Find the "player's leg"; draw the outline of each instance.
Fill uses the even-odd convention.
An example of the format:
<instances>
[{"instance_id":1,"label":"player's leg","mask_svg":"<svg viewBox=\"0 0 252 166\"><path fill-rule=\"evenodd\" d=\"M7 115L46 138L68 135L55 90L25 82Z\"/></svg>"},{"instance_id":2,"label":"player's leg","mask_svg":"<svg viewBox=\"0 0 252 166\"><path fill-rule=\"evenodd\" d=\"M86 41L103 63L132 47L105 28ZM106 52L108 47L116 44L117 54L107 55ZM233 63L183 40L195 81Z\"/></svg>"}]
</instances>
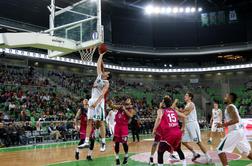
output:
<instances>
[{"instance_id":1,"label":"player's leg","mask_svg":"<svg viewBox=\"0 0 252 166\"><path fill-rule=\"evenodd\" d=\"M165 150L167 147L166 148L167 144L163 142L161 142L159 143L158 152L158 158L157 156L158 162L158 166L163 166L164 160L163 161L164 152L167 150Z\"/></svg>"},{"instance_id":2,"label":"player's leg","mask_svg":"<svg viewBox=\"0 0 252 166\"><path fill-rule=\"evenodd\" d=\"M193 127L194 129L190 131L191 134L193 138L193 141L196 142L199 147L204 154L206 158L208 163L212 163L212 159L211 158L208 154L206 147L202 144L201 139L201 134L200 129L198 123L195 123L191 126L195 126Z\"/></svg>"},{"instance_id":3,"label":"player's leg","mask_svg":"<svg viewBox=\"0 0 252 166\"><path fill-rule=\"evenodd\" d=\"M75 159L78 160L79 160L79 148L78 146L75 150ZM80 134L80 143L79 141L78 145L82 145L85 141L85 138L84 140L85 137L83 138L82 134Z\"/></svg>"},{"instance_id":4,"label":"player's leg","mask_svg":"<svg viewBox=\"0 0 252 166\"><path fill-rule=\"evenodd\" d=\"M154 140L154 141L151 148L151 152L149 160L149 164L152 165L154 164L153 159L153 157L155 153L157 148L158 142Z\"/></svg>"},{"instance_id":5,"label":"player's leg","mask_svg":"<svg viewBox=\"0 0 252 166\"><path fill-rule=\"evenodd\" d=\"M100 151L103 152L106 150L106 139L105 141L106 135L105 119L105 105L104 101L102 101L97 108L97 114L99 114L100 120L100 130L101 140L101 144Z\"/></svg>"},{"instance_id":6,"label":"player's leg","mask_svg":"<svg viewBox=\"0 0 252 166\"><path fill-rule=\"evenodd\" d=\"M127 143L128 137L123 137L123 147L125 154L123 162L123 164L127 164L128 162L128 152L129 148Z\"/></svg>"},{"instance_id":7,"label":"player's leg","mask_svg":"<svg viewBox=\"0 0 252 166\"><path fill-rule=\"evenodd\" d=\"M95 109L91 107L88 108L87 117L88 118L87 123L86 134L85 143L79 146L79 147L88 148L89 146L89 140L93 127L93 122L95 111ZM90 99L88 103L89 105L89 106L93 105L94 100L92 99Z\"/></svg>"},{"instance_id":8,"label":"player's leg","mask_svg":"<svg viewBox=\"0 0 252 166\"><path fill-rule=\"evenodd\" d=\"M239 150L241 154L248 157L248 159L252 160L252 155L250 143L249 143L245 134L243 130L242 130L239 132L242 137L243 137L239 142L237 145L237 149Z\"/></svg>"},{"instance_id":9,"label":"player's leg","mask_svg":"<svg viewBox=\"0 0 252 166\"><path fill-rule=\"evenodd\" d=\"M241 138L238 133L237 131L233 131L229 133L220 143L217 148L218 155L220 159L223 166L227 166L228 164L227 158L225 153L228 152L228 153L232 153L235 148L239 142L240 142Z\"/></svg>"},{"instance_id":10,"label":"player's leg","mask_svg":"<svg viewBox=\"0 0 252 166\"><path fill-rule=\"evenodd\" d=\"M189 134L190 131L188 130L192 130L188 128L192 125L188 124L187 124L185 128L185 129L182 139L182 143L186 148L192 152L193 156L192 160L194 161L195 160L200 157L200 154L196 153L193 148L193 147L189 145L189 142L192 142L193 139L191 138L191 134Z\"/></svg>"},{"instance_id":11,"label":"player's leg","mask_svg":"<svg viewBox=\"0 0 252 166\"><path fill-rule=\"evenodd\" d=\"M160 141L160 136L159 135L155 135L154 141L151 148L151 152L149 160L149 164L152 165L154 164L153 159L153 157L156 151L158 144Z\"/></svg>"},{"instance_id":12,"label":"player's leg","mask_svg":"<svg viewBox=\"0 0 252 166\"><path fill-rule=\"evenodd\" d=\"M94 160L92 159L92 155L94 147L95 139L93 138L90 139L90 144L87 156L87 160L90 161Z\"/></svg>"},{"instance_id":13,"label":"player's leg","mask_svg":"<svg viewBox=\"0 0 252 166\"><path fill-rule=\"evenodd\" d=\"M119 138L114 138L115 142L115 146L114 149L115 153L116 157L115 155L116 159L116 166L120 166L119 152L120 150L120 143L116 140Z\"/></svg>"},{"instance_id":14,"label":"player's leg","mask_svg":"<svg viewBox=\"0 0 252 166\"><path fill-rule=\"evenodd\" d=\"M100 151L103 152L106 150L106 139L105 141L106 136L106 132L105 125L104 121L100 121L100 128L101 142L101 146Z\"/></svg>"}]
</instances>

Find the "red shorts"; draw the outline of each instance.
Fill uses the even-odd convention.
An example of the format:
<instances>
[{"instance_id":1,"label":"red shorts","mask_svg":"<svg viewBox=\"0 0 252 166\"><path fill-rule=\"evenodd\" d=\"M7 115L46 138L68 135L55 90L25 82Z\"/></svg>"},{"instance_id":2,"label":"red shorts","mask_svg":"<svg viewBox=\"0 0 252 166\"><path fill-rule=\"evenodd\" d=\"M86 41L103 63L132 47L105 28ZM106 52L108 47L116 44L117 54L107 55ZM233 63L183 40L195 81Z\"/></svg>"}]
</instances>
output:
<instances>
[{"instance_id":1,"label":"red shorts","mask_svg":"<svg viewBox=\"0 0 252 166\"><path fill-rule=\"evenodd\" d=\"M114 142L126 143L128 138L128 125L117 125L116 123L114 130Z\"/></svg>"},{"instance_id":2,"label":"red shorts","mask_svg":"<svg viewBox=\"0 0 252 166\"><path fill-rule=\"evenodd\" d=\"M155 134L154 141L154 142L158 142L156 143L160 142L161 138L162 137L158 134Z\"/></svg>"},{"instance_id":3,"label":"red shorts","mask_svg":"<svg viewBox=\"0 0 252 166\"><path fill-rule=\"evenodd\" d=\"M181 146L182 134L181 130L178 128L179 129L170 130L166 132L163 132L162 137L160 141L161 142L163 142L169 146L160 147L158 148L162 148L160 150L172 152L173 151L177 151L180 147Z\"/></svg>"}]
</instances>

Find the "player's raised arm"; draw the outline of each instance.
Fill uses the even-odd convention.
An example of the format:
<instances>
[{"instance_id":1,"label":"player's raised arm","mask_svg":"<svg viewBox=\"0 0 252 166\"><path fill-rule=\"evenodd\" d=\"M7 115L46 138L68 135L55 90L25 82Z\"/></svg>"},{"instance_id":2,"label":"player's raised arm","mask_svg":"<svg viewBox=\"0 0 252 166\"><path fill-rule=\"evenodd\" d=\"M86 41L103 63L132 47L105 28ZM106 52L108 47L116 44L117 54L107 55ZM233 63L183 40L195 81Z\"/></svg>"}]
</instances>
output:
<instances>
[{"instance_id":1,"label":"player's raised arm","mask_svg":"<svg viewBox=\"0 0 252 166\"><path fill-rule=\"evenodd\" d=\"M104 71L104 70L103 55L106 54L107 50L107 48L105 44L101 44L98 49L99 55L99 57L97 61L97 74L99 75L103 73Z\"/></svg>"},{"instance_id":2,"label":"player's raised arm","mask_svg":"<svg viewBox=\"0 0 252 166\"><path fill-rule=\"evenodd\" d=\"M103 56L105 53L101 53L99 56L98 60L97 61L97 75L100 75L104 72L101 70L104 70Z\"/></svg>"}]
</instances>

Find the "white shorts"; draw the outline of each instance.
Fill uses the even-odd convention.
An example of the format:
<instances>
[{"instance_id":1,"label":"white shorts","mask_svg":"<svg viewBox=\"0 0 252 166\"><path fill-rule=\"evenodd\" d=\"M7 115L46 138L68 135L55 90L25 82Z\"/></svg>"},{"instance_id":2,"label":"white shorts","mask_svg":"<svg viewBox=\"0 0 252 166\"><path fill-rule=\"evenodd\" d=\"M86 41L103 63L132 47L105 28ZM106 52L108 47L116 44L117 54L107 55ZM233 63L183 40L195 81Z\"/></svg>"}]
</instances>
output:
<instances>
[{"instance_id":1,"label":"white shorts","mask_svg":"<svg viewBox=\"0 0 252 166\"><path fill-rule=\"evenodd\" d=\"M243 130L244 129L238 129L240 130L235 130L228 133L224 139L222 140L217 148L218 154L225 152L232 153L235 148L237 148L241 154L248 156L251 150L250 144L249 143Z\"/></svg>"},{"instance_id":2,"label":"white shorts","mask_svg":"<svg viewBox=\"0 0 252 166\"><path fill-rule=\"evenodd\" d=\"M185 124L185 130L184 134L182 138L182 142L197 142L195 143L201 142L201 135L200 128L198 122L189 122Z\"/></svg>"},{"instance_id":3,"label":"white shorts","mask_svg":"<svg viewBox=\"0 0 252 166\"><path fill-rule=\"evenodd\" d=\"M97 108L93 108L91 107L97 100L98 99L93 99L91 98L88 102L89 106L87 115L88 119L93 119L95 121L104 121L105 119L105 103L104 99L95 107Z\"/></svg>"},{"instance_id":4,"label":"white shorts","mask_svg":"<svg viewBox=\"0 0 252 166\"><path fill-rule=\"evenodd\" d=\"M217 127L217 123L220 123L218 122L213 122L211 128L211 132L223 132L224 131L223 128L219 128Z\"/></svg>"}]
</instances>

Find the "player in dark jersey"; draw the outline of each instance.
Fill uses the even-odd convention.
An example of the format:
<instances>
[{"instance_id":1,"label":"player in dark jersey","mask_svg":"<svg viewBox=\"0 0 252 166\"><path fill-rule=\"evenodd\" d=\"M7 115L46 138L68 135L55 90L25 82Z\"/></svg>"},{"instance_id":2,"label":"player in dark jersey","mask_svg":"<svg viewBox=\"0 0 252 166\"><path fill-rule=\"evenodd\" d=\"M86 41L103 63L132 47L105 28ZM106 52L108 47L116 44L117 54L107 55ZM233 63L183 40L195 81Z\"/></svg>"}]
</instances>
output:
<instances>
[{"instance_id":1,"label":"player in dark jersey","mask_svg":"<svg viewBox=\"0 0 252 166\"><path fill-rule=\"evenodd\" d=\"M123 164L127 164L128 162L128 146L127 142L128 138L128 126L129 120L132 116L133 118L133 106L130 98L127 98L125 102L122 103L122 105L116 106L112 104L109 105L111 106L109 107L118 109L118 111L116 115L115 116L115 120L114 137L115 146L116 160L116 166L120 166L119 151L120 142L121 143L122 143L125 153L125 158L124 156Z\"/></svg>"},{"instance_id":2,"label":"player in dark jersey","mask_svg":"<svg viewBox=\"0 0 252 166\"><path fill-rule=\"evenodd\" d=\"M86 99L81 99L81 101L80 108L79 108L75 117L75 124L77 131L80 131L80 141L78 145L84 144L86 135L87 121L87 116L88 104L88 100ZM87 160L92 161L92 154L94 146L95 139L94 138L94 130L92 130L90 137L90 144L87 157ZM81 148L76 148L75 155L76 160L79 160L79 149ZM80 120L80 127L78 128L77 129L78 120Z\"/></svg>"},{"instance_id":3,"label":"player in dark jersey","mask_svg":"<svg viewBox=\"0 0 252 166\"><path fill-rule=\"evenodd\" d=\"M182 133L184 129L184 122L181 129L179 127L178 121L178 117L185 119L185 115L179 112L172 108L171 109L172 103L172 99L168 96L167 95L164 99L163 104L164 104L164 108L159 111L157 117L156 122L154 126L153 133L156 133L158 128L158 131L161 137L160 142L158 149L158 166L163 166L163 156L166 150L167 151L173 154L173 151L177 151L177 152L179 156L180 160L182 160L184 165L186 161L185 158L184 154L181 149L181 145Z\"/></svg>"}]
</instances>

